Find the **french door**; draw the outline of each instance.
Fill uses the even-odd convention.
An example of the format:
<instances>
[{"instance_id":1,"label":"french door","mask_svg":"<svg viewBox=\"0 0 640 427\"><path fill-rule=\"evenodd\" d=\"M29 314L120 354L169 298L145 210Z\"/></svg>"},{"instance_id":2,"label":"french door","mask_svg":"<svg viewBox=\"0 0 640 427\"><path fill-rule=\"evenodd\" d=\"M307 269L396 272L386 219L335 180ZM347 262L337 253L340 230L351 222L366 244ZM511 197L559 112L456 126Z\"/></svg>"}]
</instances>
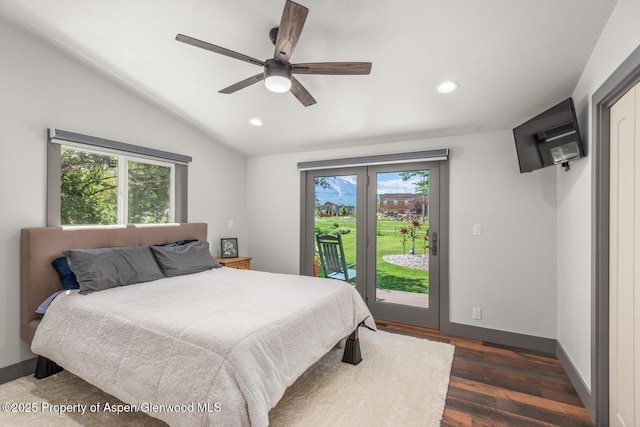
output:
<instances>
[{"instance_id":1,"label":"french door","mask_svg":"<svg viewBox=\"0 0 640 427\"><path fill-rule=\"evenodd\" d=\"M307 171L303 179L304 217L302 249L302 269L304 274L324 276L315 240L317 234L340 235L346 263L356 270L355 286L376 319L391 321L436 329L439 327L440 263L440 161Z\"/></svg>"},{"instance_id":2,"label":"french door","mask_svg":"<svg viewBox=\"0 0 640 427\"><path fill-rule=\"evenodd\" d=\"M417 164L368 167L369 184L367 190L367 233L368 237L366 274L367 303L374 317L402 323L439 329L439 216L438 201L439 173L438 162Z\"/></svg>"},{"instance_id":3,"label":"french door","mask_svg":"<svg viewBox=\"0 0 640 427\"><path fill-rule=\"evenodd\" d=\"M340 235L346 265L355 264L356 276L355 285L359 293L366 299L366 292L364 276L366 237L364 217L365 192L365 168L341 168L339 169L308 171L303 179L303 233L301 245L302 263L301 270L303 274L323 277L324 273L316 242L316 235Z\"/></svg>"}]
</instances>

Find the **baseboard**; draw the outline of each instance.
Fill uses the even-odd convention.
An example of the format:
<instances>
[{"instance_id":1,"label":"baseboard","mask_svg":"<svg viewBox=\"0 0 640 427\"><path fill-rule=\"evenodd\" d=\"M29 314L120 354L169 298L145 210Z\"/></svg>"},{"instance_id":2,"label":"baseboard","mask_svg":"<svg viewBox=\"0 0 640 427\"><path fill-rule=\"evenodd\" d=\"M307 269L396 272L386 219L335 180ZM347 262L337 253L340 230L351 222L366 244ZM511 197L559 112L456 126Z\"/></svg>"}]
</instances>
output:
<instances>
[{"instance_id":1,"label":"baseboard","mask_svg":"<svg viewBox=\"0 0 640 427\"><path fill-rule=\"evenodd\" d=\"M20 378L27 375L32 375L35 371L37 357L35 357L0 369L0 385L10 381Z\"/></svg>"},{"instance_id":2,"label":"baseboard","mask_svg":"<svg viewBox=\"0 0 640 427\"><path fill-rule=\"evenodd\" d=\"M582 379L571 360L560 343L558 341L557 346L556 354L569 379L576 391L586 409L593 421L595 418L595 413L594 400L589 389Z\"/></svg>"},{"instance_id":3,"label":"baseboard","mask_svg":"<svg viewBox=\"0 0 640 427\"><path fill-rule=\"evenodd\" d=\"M511 347L515 347L531 351L539 352L548 355L556 356L556 339L545 338L517 333L510 332L491 329L474 326L451 322L446 322L445 324L441 324L440 331L447 334L470 338Z\"/></svg>"}]
</instances>

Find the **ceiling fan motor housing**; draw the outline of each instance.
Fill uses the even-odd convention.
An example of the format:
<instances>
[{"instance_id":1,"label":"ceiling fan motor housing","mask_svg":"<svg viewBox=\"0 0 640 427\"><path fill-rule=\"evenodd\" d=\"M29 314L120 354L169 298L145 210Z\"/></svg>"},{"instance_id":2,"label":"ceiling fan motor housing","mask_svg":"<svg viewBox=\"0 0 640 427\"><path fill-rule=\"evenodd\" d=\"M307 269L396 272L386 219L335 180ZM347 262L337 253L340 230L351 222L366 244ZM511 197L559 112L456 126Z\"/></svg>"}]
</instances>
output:
<instances>
[{"instance_id":1,"label":"ceiling fan motor housing","mask_svg":"<svg viewBox=\"0 0 640 427\"><path fill-rule=\"evenodd\" d=\"M269 37L272 43L275 45L276 43L278 32L278 27L275 27L271 29L269 33Z\"/></svg>"}]
</instances>

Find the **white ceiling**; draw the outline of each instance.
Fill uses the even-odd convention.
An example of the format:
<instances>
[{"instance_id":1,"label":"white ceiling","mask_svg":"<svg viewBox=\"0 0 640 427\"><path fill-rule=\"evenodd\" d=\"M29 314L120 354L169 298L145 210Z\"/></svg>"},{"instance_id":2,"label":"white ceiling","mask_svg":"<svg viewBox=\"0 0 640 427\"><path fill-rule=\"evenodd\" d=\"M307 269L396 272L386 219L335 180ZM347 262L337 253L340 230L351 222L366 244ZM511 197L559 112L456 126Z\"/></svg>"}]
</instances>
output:
<instances>
[{"instance_id":1,"label":"white ceiling","mask_svg":"<svg viewBox=\"0 0 640 427\"><path fill-rule=\"evenodd\" d=\"M261 72L259 67L178 42L174 38L179 32L262 60L273 57L273 46L268 37L269 30L279 24L285 0L0 0L0 15L40 35L134 91L158 103L193 124L218 141L249 156L450 135L512 128L570 95L617 0L348 0L298 1L310 11L291 62L368 61L373 63L370 76L298 75L298 79L319 103L305 108L290 94L271 94L261 82L231 95L219 94L217 90ZM446 95L437 93L434 86L446 78L460 82L459 91ZM258 116L265 125L253 128L247 120Z\"/></svg>"}]
</instances>

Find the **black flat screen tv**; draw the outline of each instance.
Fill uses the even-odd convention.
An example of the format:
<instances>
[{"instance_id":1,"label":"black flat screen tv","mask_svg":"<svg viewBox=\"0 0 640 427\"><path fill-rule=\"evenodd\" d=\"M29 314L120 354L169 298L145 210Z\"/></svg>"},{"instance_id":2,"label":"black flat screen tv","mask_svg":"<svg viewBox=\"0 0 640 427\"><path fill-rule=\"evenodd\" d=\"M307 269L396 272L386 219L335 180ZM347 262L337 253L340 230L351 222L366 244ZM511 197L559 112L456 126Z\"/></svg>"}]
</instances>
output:
<instances>
[{"instance_id":1,"label":"black flat screen tv","mask_svg":"<svg viewBox=\"0 0 640 427\"><path fill-rule=\"evenodd\" d=\"M571 97L513 129L518 160L521 173L529 172L546 167L561 164L568 170L570 161L583 157L584 153L577 122L574 104Z\"/></svg>"}]
</instances>

